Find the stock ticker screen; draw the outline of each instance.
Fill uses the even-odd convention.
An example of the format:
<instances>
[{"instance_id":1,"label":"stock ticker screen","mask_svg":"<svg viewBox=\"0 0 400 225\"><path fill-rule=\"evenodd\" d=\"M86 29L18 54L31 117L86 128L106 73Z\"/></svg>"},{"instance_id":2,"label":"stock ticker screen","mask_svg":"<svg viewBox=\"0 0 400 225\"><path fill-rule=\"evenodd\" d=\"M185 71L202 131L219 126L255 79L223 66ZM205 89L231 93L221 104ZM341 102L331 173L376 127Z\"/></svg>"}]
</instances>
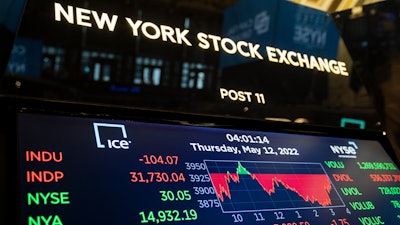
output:
<instances>
[{"instance_id":1,"label":"stock ticker screen","mask_svg":"<svg viewBox=\"0 0 400 225\"><path fill-rule=\"evenodd\" d=\"M174 225L183 224L256 224L279 225L363 225L398 224L400 220L400 171L380 143L374 140L352 139L315 135L197 126L192 126L127 120L20 113L18 117L18 139L20 163L20 220L23 225L68 225L91 224L103 225L156 224Z\"/></svg>"}]
</instances>

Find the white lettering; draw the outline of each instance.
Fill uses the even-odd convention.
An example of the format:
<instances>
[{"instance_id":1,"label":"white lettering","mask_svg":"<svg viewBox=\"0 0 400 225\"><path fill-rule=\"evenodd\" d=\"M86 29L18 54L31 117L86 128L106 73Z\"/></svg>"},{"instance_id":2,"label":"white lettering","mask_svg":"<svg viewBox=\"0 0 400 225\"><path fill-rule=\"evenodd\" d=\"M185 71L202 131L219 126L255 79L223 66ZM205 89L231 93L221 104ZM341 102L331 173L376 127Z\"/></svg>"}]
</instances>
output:
<instances>
[{"instance_id":1,"label":"white lettering","mask_svg":"<svg viewBox=\"0 0 400 225\"><path fill-rule=\"evenodd\" d=\"M96 24L99 29L104 29L105 25L107 25L109 31L114 31L118 19L118 15L113 15L111 19L107 13L102 13L100 17L96 11L90 11L92 10L76 7L75 10L76 24L82 26L88 27L92 27L91 18L92 14ZM67 12L60 3L54 3L55 17L55 21L61 21L62 17L65 18L68 23L74 24L74 7L70 6L67 6Z\"/></svg>"},{"instance_id":2,"label":"white lettering","mask_svg":"<svg viewBox=\"0 0 400 225\"><path fill-rule=\"evenodd\" d=\"M317 70L323 72L331 72L339 75L348 76L347 68L345 63L340 61L332 60L325 59L320 57L310 56L296 52L284 50L277 48L266 46L266 51L268 59L271 62L290 65L297 67L304 67L308 69L312 69Z\"/></svg>"},{"instance_id":3,"label":"white lettering","mask_svg":"<svg viewBox=\"0 0 400 225\"><path fill-rule=\"evenodd\" d=\"M225 99L225 97L227 97L231 100L234 101L238 101L245 102L243 101L251 102L251 98L253 94L252 92L244 91L238 91L231 89L232 90L228 90L224 88L220 88L220 93L221 99Z\"/></svg>"},{"instance_id":4,"label":"white lettering","mask_svg":"<svg viewBox=\"0 0 400 225\"><path fill-rule=\"evenodd\" d=\"M266 45L266 49L268 58L269 61L278 63L278 59L276 57L275 48L267 46Z\"/></svg>"},{"instance_id":5,"label":"white lettering","mask_svg":"<svg viewBox=\"0 0 400 225\"><path fill-rule=\"evenodd\" d=\"M210 48L210 44L207 40L207 34L200 32L197 35L197 39L200 41L198 45L200 48L204 49L208 49Z\"/></svg>"},{"instance_id":6,"label":"white lettering","mask_svg":"<svg viewBox=\"0 0 400 225\"><path fill-rule=\"evenodd\" d=\"M242 48L242 46L248 47L248 43L243 41L239 41L237 44L237 46L239 53L245 57L249 57L250 55L250 53L249 52L245 52Z\"/></svg>"},{"instance_id":7,"label":"white lettering","mask_svg":"<svg viewBox=\"0 0 400 225\"><path fill-rule=\"evenodd\" d=\"M345 62L336 61L292 51L266 46L266 50L268 61L281 64L285 64L300 67L347 76L349 75ZM56 22L64 19L69 23L87 27L92 27L91 16L99 29L104 29L106 25L109 31L114 31L119 17L115 15L110 16L106 13L99 13L92 10L76 7L68 6L65 8L59 3L54 3L55 17ZM244 57L249 58L256 58L261 60L265 59L259 52L260 45L241 40L237 42L230 38L225 38L215 35L197 32L198 46L202 49L212 49L217 52L221 50L229 54L234 54L238 53ZM132 35L136 37L141 34L147 38L153 40L160 39L165 42L169 41L176 44L184 44L188 46L193 46L187 37L190 30L175 28L165 25L157 25L151 22L146 22L139 20L134 21L126 16L126 20L132 30ZM293 40L297 42L319 47L325 45L327 33L318 29L296 25ZM250 95L245 92L237 92L235 98L234 92L230 92L230 98L242 101L248 100ZM8 66L15 70L14 66Z\"/></svg>"},{"instance_id":8,"label":"white lettering","mask_svg":"<svg viewBox=\"0 0 400 225\"><path fill-rule=\"evenodd\" d=\"M165 25L160 25L160 27L159 27L155 24L151 22L144 22L140 20L138 20L134 22L129 18L125 18L128 23L132 29L133 36L139 36L139 28L141 32L145 37L146 37L153 40L160 39L160 37L162 41L169 41L173 43L181 44L184 43L189 46L193 46L190 42L186 37L186 36L189 32L190 31L186 29L182 31L178 28L173 28L169 26Z\"/></svg>"},{"instance_id":9,"label":"white lettering","mask_svg":"<svg viewBox=\"0 0 400 225\"><path fill-rule=\"evenodd\" d=\"M294 61L293 57L296 57L296 53L292 51L289 51L287 54L288 59L291 65L298 67L299 65L300 64L296 61Z\"/></svg>"},{"instance_id":10,"label":"white lettering","mask_svg":"<svg viewBox=\"0 0 400 225\"><path fill-rule=\"evenodd\" d=\"M145 37L149 38L154 40L160 38L161 34L161 32L158 27L154 24L150 22L146 22L141 26L141 30ZM152 28L153 32L154 30L153 34L148 31L148 27Z\"/></svg>"},{"instance_id":11,"label":"white lettering","mask_svg":"<svg viewBox=\"0 0 400 225\"><path fill-rule=\"evenodd\" d=\"M310 56L310 69L314 69L315 68L320 71L321 71L320 67L315 57L314 56Z\"/></svg>"},{"instance_id":12,"label":"white lettering","mask_svg":"<svg viewBox=\"0 0 400 225\"><path fill-rule=\"evenodd\" d=\"M226 144L218 145L206 145L198 143L189 143L189 144L192 148L194 151L211 152L231 153L236 154L240 154L238 147L225 145Z\"/></svg>"},{"instance_id":13,"label":"white lettering","mask_svg":"<svg viewBox=\"0 0 400 225\"><path fill-rule=\"evenodd\" d=\"M68 23L73 24L74 22L74 18L73 7L71 6L67 6L68 12L65 11L63 7L62 7L60 3L54 3L55 13L55 20L57 21L61 21L61 13L65 19L66 19Z\"/></svg>"},{"instance_id":14,"label":"white lettering","mask_svg":"<svg viewBox=\"0 0 400 225\"><path fill-rule=\"evenodd\" d=\"M287 64L290 64L288 60L286 58L286 52L287 52L286 50L282 50L282 52L280 49L276 49L277 52L279 56L279 60L278 63L283 63L283 62Z\"/></svg>"},{"instance_id":15,"label":"white lettering","mask_svg":"<svg viewBox=\"0 0 400 225\"><path fill-rule=\"evenodd\" d=\"M323 59L319 57L318 58L318 62L321 68L320 67L321 71L331 72L329 65L329 63L327 59Z\"/></svg>"},{"instance_id":16,"label":"white lettering","mask_svg":"<svg viewBox=\"0 0 400 225\"><path fill-rule=\"evenodd\" d=\"M338 62L338 66L339 68L340 74L347 76L349 75L347 71L346 64L343 62Z\"/></svg>"},{"instance_id":17,"label":"white lettering","mask_svg":"<svg viewBox=\"0 0 400 225\"><path fill-rule=\"evenodd\" d=\"M101 14L101 17L99 17L98 13L95 11L91 11L93 15L95 21L99 29L103 29L106 23L109 31L114 31L118 18L118 16L117 15L113 15L111 21L108 14L104 13Z\"/></svg>"},{"instance_id":18,"label":"white lettering","mask_svg":"<svg viewBox=\"0 0 400 225\"><path fill-rule=\"evenodd\" d=\"M305 67L309 69L310 67L308 57L306 54L301 55L301 53L297 53L297 58L299 62L300 66L301 67Z\"/></svg>"},{"instance_id":19,"label":"white lettering","mask_svg":"<svg viewBox=\"0 0 400 225\"><path fill-rule=\"evenodd\" d=\"M162 39L163 41L167 41L169 39L172 43L176 43L176 41L173 36L174 34L174 29L169 26L161 25L160 26L162 35Z\"/></svg>"},{"instance_id":20,"label":"white lettering","mask_svg":"<svg viewBox=\"0 0 400 225\"><path fill-rule=\"evenodd\" d=\"M191 46L193 45L189 42L185 36L189 33L189 30L183 30L183 32L178 28L175 29L176 33L177 39L178 44L182 44L184 41L186 45Z\"/></svg>"},{"instance_id":21,"label":"white lettering","mask_svg":"<svg viewBox=\"0 0 400 225\"><path fill-rule=\"evenodd\" d=\"M261 60L263 60L264 59L258 51L258 50L260 46L261 45L257 44L253 46L253 44L251 43L249 43L249 46L251 58L256 58L256 57Z\"/></svg>"},{"instance_id":22,"label":"white lettering","mask_svg":"<svg viewBox=\"0 0 400 225\"><path fill-rule=\"evenodd\" d=\"M330 60L329 62L329 66L331 70L334 74L340 74L340 70L337 65L337 61L333 60Z\"/></svg>"},{"instance_id":23,"label":"white lettering","mask_svg":"<svg viewBox=\"0 0 400 225\"><path fill-rule=\"evenodd\" d=\"M76 21L78 25L89 27L92 27L92 24L90 22L90 17L91 11L87 9L79 8L77 6L76 11Z\"/></svg>"},{"instance_id":24,"label":"white lettering","mask_svg":"<svg viewBox=\"0 0 400 225\"><path fill-rule=\"evenodd\" d=\"M107 140L108 147L111 149L111 148L118 149L129 149L129 142L125 140Z\"/></svg>"},{"instance_id":25,"label":"white lettering","mask_svg":"<svg viewBox=\"0 0 400 225\"><path fill-rule=\"evenodd\" d=\"M223 38L221 41L221 45L223 50L229 54L235 54L237 51L236 45L234 41L228 38ZM228 48L227 43L229 44L231 48L230 49Z\"/></svg>"},{"instance_id":26,"label":"white lettering","mask_svg":"<svg viewBox=\"0 0 400 225\"><path fill-rule=\"evenodd\" d=\"M203 49L209 49L212 43L214 51L220 51L220 47L225 52L229 54L234 54L238 52L239 52L239 54L245 57L263 59L261 55L258 51L258 50L260 46L259 44L254 45L251 43L240 41L236 42L229 38L222 38L218 36L209 34L206 34L201 32L196 35L199 41L199 42L198 46ZM244 51L243 47L248 47L249 52L245 51ZM211 43L206 39L211 39Z\"/></svg>"},{"instance_id":27,"label":"white lettering","mask_svg":"<svg viewBox=\"0 0 400 225\"><path fill-rule=\"evenodd\" d=\"M135 24L130 18L125 18L131 27L133 32L133 36L138 36L139 34L138 35L138 30L140 26L143 22L144 21L138 20L137 20Z\"/></svg>"},{"instance_id":28,"label":"white lettering","mask_svg":"<svg viewBox=\"0 0 400 225\"><path fill-rule=\"evenodd\" d=\"M219 41L221 40L221 37L209 34L208 37L209 38L213 41L214 49L215 51L219 51L219 47L218 42Z\"/></svg>"}]
</instances>

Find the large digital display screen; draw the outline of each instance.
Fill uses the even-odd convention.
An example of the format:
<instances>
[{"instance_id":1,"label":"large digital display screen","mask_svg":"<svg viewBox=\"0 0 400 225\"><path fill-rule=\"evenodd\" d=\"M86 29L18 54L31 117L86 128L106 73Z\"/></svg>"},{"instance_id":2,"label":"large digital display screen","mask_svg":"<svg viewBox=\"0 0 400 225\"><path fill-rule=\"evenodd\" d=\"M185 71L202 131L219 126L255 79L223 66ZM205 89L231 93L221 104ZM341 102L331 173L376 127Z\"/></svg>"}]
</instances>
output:
<instances>
[{"instance_id":1,"label":"large digital display screen","mask_svg":"<svg viewBox=\"0 0 400 225\"><path fill-rule=\"evenodd\" d=\"M223 127L176 124L135 120L38 114L25 112L18 115L18 138L20 169L20 220L23 225L71 225L90 224L103 225L156 224L226 224L313 225L398 224L400 220L400 174L397 165L377 140L347 138L306 133L277 132Z\"/></svg>"}]
</instances>

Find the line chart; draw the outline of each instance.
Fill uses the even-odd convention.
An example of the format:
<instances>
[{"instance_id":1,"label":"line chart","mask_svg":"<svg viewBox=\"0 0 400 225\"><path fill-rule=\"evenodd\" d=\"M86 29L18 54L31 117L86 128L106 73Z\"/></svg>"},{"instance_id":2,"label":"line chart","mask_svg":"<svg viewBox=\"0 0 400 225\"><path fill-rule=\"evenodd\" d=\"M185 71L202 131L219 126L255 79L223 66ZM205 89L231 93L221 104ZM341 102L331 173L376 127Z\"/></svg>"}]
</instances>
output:
<instances>
[{"instance_id":1,"label":"line chart","mask_svg":"<svg viewBox=\"0 0 400 225\"><path fill-rule=\"evenodd\" d=\"M204 160L218 199L221 204L222 212L238 212L261 211L289 209L319 208L328 207L343 207L344 203L320 163L269 162L257 161L212 160Z\"/></svg>"}]
</instances>

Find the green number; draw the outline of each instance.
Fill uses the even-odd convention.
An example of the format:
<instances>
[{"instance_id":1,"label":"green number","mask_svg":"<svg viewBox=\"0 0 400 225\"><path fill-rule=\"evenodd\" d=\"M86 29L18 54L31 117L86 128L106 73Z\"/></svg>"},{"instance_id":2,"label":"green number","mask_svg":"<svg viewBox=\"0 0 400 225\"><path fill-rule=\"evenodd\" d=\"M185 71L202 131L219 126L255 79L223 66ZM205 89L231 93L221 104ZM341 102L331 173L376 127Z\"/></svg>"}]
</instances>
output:
<instances>
[{"instance_id":1,"label":"green number","mask_svg":"<svg viewBox=\"0 0 400 225\"><path fill-rule=\"evenodd\" d=\"M194 209L190 209L189 212L190 215L192 220L196 220L197 218L197 213Z\"/></svg>"},{"instance_id":2,"label":"green number","mask_svg":"<svg viewBox=\"0 0 400 225\"><path fill-rule=\"evenodd\" d=\"M189 192L189 190L178 190L176 193L176 194L172 191L166 191L162 190L158 192L161 194L161 200L164 201L176 201L191 200L191 196Z\"/></svg>"},{"instance_id":3,"label":"green number","mask_svg":"<svg viewBox=\"0 0 400 225\"><path fill-rule=\"evenodd\" d=\"M141 217L141 221L139 222L144 223L148 223L149 222L146 218L145 214L142 210L142 212L139 212L139 214Z\"/></svg>"},{"instance_id":4,"label":"green number","mask_svg":"<svg viewBox=\"0 0 400 225\"><path fill-rule=\"evenodd\" d=\"M165 212L163 211L158 211L158 215L160 223L161 222L165 222L167 217L166 216Z\"/></svg>"},{"instance_id":5,"label":"green number","mask_svg":"<svg viewBox=\"0 0 400 225\"><path fill-rule=\"evenodd\" d=\"M196 220L197 218L197 212L193 209L189 209L191 210L183 210L183 212L185 215L184 220Z\"/></svg>"},{"instance_id":6,"label":"green number","mask_svg":"<svg viewBox=\"0 0 400 225\"><path fill-rule=\"evenodd\" d=\"M152 211L150 211L147 217L148 220L154 222L156 222L156 217L155 219L154 212Z\"/></svg>"},{"instance_id":7,"label":"green number","mask_svg":"<svg viewBox=\"0 0 400 225\"><path fill-rule=\"evenodd\" d=\"M152 211L150 211L146 217L146 215L143 211L138 213L140 214L138 215L140 215L142 219L141 218L141 223L156 222L156 217L155 219L154 212Z\"/></svg>"},{"instance_id":8,"label":"green number","mask_svg":"<svg viewBox=\"0 0 400 225\"><path fill-rule=\"evenodd\" d=\"M161 196L161 200L163 201L167 201L168 199L167 194L166 196L166 191L160 191Z\"/></svg>"},{"instance_id":9,"label":"green number","mask_svg":"<svg viewBox=\"0 0 400 225\"><path fill-rule=\"evenodd\" d=\"M140 222L143 224L143 223L147 223L151 222L155 223L170 222L174 222L189 220L196 220L197 218L197 212L193 209L189 209L191 210L184 210L181 212L185 215L181 217L181 214L179 210L161 210L155 213L153 211L149 211L147 214L142 211L138 213L141 218Z\"/></svg>"}]
</instances>

